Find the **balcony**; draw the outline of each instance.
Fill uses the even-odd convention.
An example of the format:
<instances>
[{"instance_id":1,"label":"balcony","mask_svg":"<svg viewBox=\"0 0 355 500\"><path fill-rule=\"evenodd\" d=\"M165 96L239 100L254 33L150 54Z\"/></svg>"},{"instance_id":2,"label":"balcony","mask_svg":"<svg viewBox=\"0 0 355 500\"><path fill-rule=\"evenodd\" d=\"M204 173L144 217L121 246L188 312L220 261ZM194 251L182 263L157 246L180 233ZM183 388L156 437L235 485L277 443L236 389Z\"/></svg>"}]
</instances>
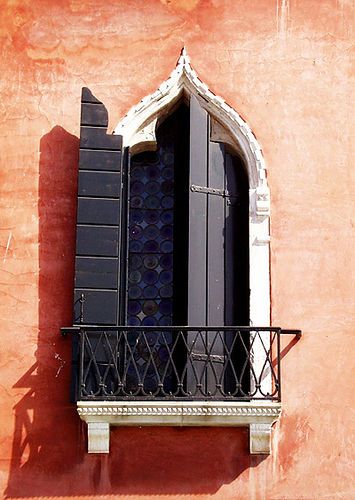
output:
<instances>
[{"instance_id":1,"label":"balcony","mask_svg":"<svg viewBox=\"0 0 355 500\"><path fill-rule=\"evenodd\" d=\"M145 327L114 326L110 327L79 325L62 329L62 334L73 333L75 345L78 349L78 368L75 374L77 407L79 415L88 425L88 445L90 453L109 453L109 425L245 426L249 426L250 434L250 453L269 454L271 427L281 413L281 389L280 336L287 334L300 335L301 331L264 327L181 327L177 326Z\"/></svg>"}]
</instances>

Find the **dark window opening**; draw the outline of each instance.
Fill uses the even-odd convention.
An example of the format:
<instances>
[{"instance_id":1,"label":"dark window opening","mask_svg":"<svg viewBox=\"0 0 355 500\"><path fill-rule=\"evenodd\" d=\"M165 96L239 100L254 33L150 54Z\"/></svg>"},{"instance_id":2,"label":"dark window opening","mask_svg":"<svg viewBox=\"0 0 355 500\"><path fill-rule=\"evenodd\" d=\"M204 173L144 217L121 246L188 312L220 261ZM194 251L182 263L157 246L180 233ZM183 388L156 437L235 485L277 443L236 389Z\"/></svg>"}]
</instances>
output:
<instances>
[{"instance_id":1,"label":"dark window opening","mask_svg":"<svg viewBox=\"0 0 355 500\"><path fill-rule=\"evenodd\" d=\"M157 133L157 151L140 153L132 157L128 179L128 213L127 250L128 262L125 304L125 324L137 327L137 333L130 334L130 345L125 355L127 390L139 392L139 380L144 380L144 393L157 391L157 372L164 375L164 392L176 392L176 385L185 366L184 385L186 390L194 392L197 376L203 381L201 391L206 395L210 384L215 384L216 375L224 377L224 391L237 394L235 372L244 374L238 382L244 394L248 393L250 381L249 356L249 333L241 333L237 339L232 332L218 333L218 338L204 337L200 334L188 333L174 348L174 367L168 354L175 342L171 331L162 332L161 327L173 325L210 326L249 325L249 204L248 179L241 160L222 144L209 141L209 117L205 114L206 138L198 128L193 132L194 123L188 106L182 104L159 127ZM199 149L206 158L206 165L194 165L194 155ZM140 326L159 326L160 333L152 331L141 338ZM194 367L186 369L186 349L193 349ZM217 362L210 361L215 366L206 369L206 354L207 350ZM226 346L230 351L230 360L222 362ZM195 292L190 284L196 282L204 284ZM203 179L200 185L194 184L194 179ZM189 268L189 259L196 264ZM205 142L199 143L199 133ZM203 234L202 238L194 237Z\"/></svg>"}]
</instances>

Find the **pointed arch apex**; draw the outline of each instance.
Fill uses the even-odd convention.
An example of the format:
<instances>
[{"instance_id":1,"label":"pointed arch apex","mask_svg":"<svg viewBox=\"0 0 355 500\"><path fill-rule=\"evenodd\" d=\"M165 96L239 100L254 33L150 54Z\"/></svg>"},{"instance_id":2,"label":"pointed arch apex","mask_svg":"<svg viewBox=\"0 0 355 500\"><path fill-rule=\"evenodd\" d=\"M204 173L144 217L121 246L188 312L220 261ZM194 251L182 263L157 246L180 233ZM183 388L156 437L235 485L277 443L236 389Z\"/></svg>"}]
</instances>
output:
<instances>
[{"instance_id":1,"label":"pointed arch apex","mask_svg":"<svg viewBox=\"0 0 355 500\"><path fill-rule=\"evenodd\" d=\"M234 108L229 105L223 98L215 94L209 89L208 85L201 80L191 65L190 59L185 46L183 46L175 68L167 79L159 87L156 91L145 97L136 105L132 107L115 128L114 134L123 135L123 145L132 148L133 152L138 152L144 149L156 149L156 138L155 134L158 118L167 116L182 97L189 98L192 94L197 97L201 105L221 127L225 129L226 133L229 137L228 143L235 147L236 151L242 156L248 171L250 187L254 189L262 188L264 197L265 190L268 191L265 164L261 148L250 127L237 112ZM269 196L264 200L263 210L257 213L265 215L269 215Z\"/></svg>"}]
</instances>

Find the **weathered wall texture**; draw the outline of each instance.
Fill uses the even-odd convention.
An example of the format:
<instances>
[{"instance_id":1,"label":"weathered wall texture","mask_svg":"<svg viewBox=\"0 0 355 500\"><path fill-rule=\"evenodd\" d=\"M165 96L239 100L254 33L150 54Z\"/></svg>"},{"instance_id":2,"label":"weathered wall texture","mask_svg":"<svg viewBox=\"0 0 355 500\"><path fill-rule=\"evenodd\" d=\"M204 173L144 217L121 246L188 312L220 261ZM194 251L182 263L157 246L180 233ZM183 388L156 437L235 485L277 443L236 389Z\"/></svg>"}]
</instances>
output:
<instances>
[{"instance_id":1,"label":"weathered wall texture","mask_svg":"<svg viewBox=\"0 0 355 500\"><path fill-rule=\"evenodd\" d=\"M350 164L352 119L350 54L355 7L351 0L2 0L0 9L1 63L1 167L0 232L1 402L0 407L1 489L8 498L25 497L97 498L167 496L236 499L298 499L353 498L350 407L352 402L354 303L351 274L354 270L354 174ZM85 453L85 430L68 399L70 372L70 341L59 338L59 327L71 323L76 177L81 86L87 86L108 106L111 130L130 107L160 84L173 69L183 44L187 47L194 68L211 89L225 98L248 122L263 147L272 197L272 319L275 326L302 328L304 335L301 341L283 340L283 416L273 432L273 455L262 460L247 454L247 429L206 429L146 428L116 429L111 432L112 448L110 456L90 456Z\"/></svg>"}]
</instances>

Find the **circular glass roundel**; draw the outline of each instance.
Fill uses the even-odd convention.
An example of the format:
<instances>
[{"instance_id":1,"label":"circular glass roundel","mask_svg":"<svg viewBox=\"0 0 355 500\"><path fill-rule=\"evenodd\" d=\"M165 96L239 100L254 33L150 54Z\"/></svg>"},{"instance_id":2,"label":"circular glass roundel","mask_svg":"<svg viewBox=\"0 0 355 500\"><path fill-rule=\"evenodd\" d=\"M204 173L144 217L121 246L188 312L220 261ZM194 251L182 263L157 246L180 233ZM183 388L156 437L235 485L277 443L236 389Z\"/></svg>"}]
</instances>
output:
<instances>
[{"instance_id":1,"label":"circular glass roundel","mask_svg":"<svg viewBox=\"0 0 355 500\"><path fill-rule=\"evenodd\" d=\"M131 184L131 188L130 189L133 196L142 194L144 190L145 187L143 183L139 181L136 181Z\"/></svg>"},{"instance_id":2,"label":"circular glass roundel","mask_svg":"<svg viewBox=\"0 0 355 500\"><path fill-rule=\"evenodd\" d=\"M131 240L130 243L130 252L138 253L142 252L143 248L143 243L139 240Z\"/></svg>"},{"instance_id":3,"label":"circular glass roundel","mask_svg":"<svg viewBox=\"0 0 355 500\"><path fill-rule=\"evenodd\" d=\"M167 299L162 299L159 306L159 310L163 315L167 315L171 314L172 310L172 304L171 300Z\"/></svg>"},{"instance_id":4,"label":"circular glass roundel","mask_svg":"<svg viewBox=\"0 0 355 500\"><path fill-rule=\"evenodd\" d=\"M130 235L132 239L140 239L142 236L143 231L140 225L134 225L130 227Z\"/></svg>"},{"instance_id":5,"label":"circular glass roundel","mask_svg":"<svg viewBox=\"0 0 355 500\"><path fill-rule=\"evenodd\" d=\"M128 311L130 315L136 315L140 312L141 308L141 306L140 302L133 300L129 300L128 303Z\"/></svg>"},{"instance_id":6,"label":"circular glass roundel","mask_svg":"<svg viewBox=\"0 0 355 500\"><path fill-rule=\"evenodd\" d=\"M162 174L163 178L169 180L173 179L173 168L171 167L167 167L163 169Z\"/></svg>"},{"instance_id":7,"label":"circular glass roundel","mask_svg":"<svg viewBox=\"0 0 355 500\"><path fill-rule=\"evenodd\" d=\"M142 179L144 175L144 172L142 167L137 165L132 165L131 172L131 178L134 179Z\"/></svg>"},{"instance_id":8,"label":"circular glass roundel","mask_svg":"<svg viewBox=\"0 0 355 500\"><path fill-rule=\"evenodd\" d=\"M133 224L141 223L143 220L143 211L138 209L133 209L135 210L131 210L130 216L130 220L131 220Z\"/></svg>"},{"instance_id":9,"label":"circular glass roundel","mask_svg":"<svg viewBox=\"0 0 355 500\"><path fill-rule=\"evenodd\" d=\"M145 200L145 206L149 209L156 209L159 207L160 203L159 198L158 198L155 196L148 196Z\"/></svg>"},{"instance_id":10,"label":"circular glass roundel","mask_svg":"<svg viewBox=\"0 0 355 500\"><path fill-rule=\"evenodd\" d=\"M144 265L145 267L149 269L155 269L158 265L158 257L157 257L154 255L148 255L143 259Z\"/></svg>"},{"instance_id":11,"label":"circular glass roundel","mask_svg":"<svg viewBox=\"0 0 355 500\"><path fill-rule=\"evenodd\" d=\"M154 225L148 225L144 230L144 236L145 236L147 240L154 240L158 238L159 234L159 229Z\"/></svg>"},{"instance_id":12,"label":"circular glass roundel","mask_svg":"<svg viewBox=\"0 0 355 500\"><path fill-rule=\"evenodd\" d=\"M172 282L172 271L167 270L163 270L160 274L159 279L160 282L164 284L168 284Z\"/></svg>"},{"instance_id":13,"label":"circular glass roundel","mask_svg":"<svg viewBox=\"0 0 355 500\"><path fill-rule=\"evenodd\" d=\"M139 326L141 323L138 317L136 316L130 316L128 319L128 325L131 326Z\"/></svg>"},{"instance_id":14,"label":"circular glass roundel","mask_svg":"<svg viewBox=\"0 0 355 500\"><path fill-rule=\"evenodd\" d=\"M133 254L130 257L130 269L135 270L140 268L142 264L142 259L139 255Z\"/></svg>"},{"instance_id":15,"label":"circular glass roundel","mask_svg":"<svg viewBox=\"0 0 355 500\"><path fill-rule=\"evenodd\" d=\"M142 290L139 286L135 285L129 287L128 294L130 299L136 299L140 298L141 294L142 294Z\"/></svg>"},{"instance_id":16,"label":"circular glass roundel","mask_svg":"<svg viewBox=\"0 0 355 500\"><path fill-rule=\"evenodd\" d=\"M171 165L174 161L174 157L173 153L168 151L163 154L163 163L166 165Z\"/></svg>"},{"instance_id":17,"label":"circular glass roundel","mask_svg":"<svg viewBox=\"0 0 355 500\"><path fill-rule=\"evenodd\" d=\"M164 210L166 211L161 212L160 217L161 221L165 224L171 224L173 221L173 212L169 210Z\"/></svg>"},{"instance_id":18,"label":"circular glass roundel","mask_svg":"<svg viewBox=\"0 0 355 500\"><path fill-rule=\"evenodd\" d=\"M141 273L138 271L136 270L129 273L129 282L135 284L139 283L141 280Z\"/></svg>"},{"instance_id":19,"label":"circular glass roundel","mask_svg":"<svg viewBox=\"0 0 355 500\"><path fill-rule=\"evenodd\" d=\"M145 190L148 194L153 195L159 192L160 190L160 186L158 182L154 181L151 181L147 183L145 187Z\"/></svg>"},{"instance_id":20,"label":"circular glass roundel","mask_svg":"<svg viewBox=\"0 0 355 500\"><path fill-rule=\"evenodd\" d=\"M171 180L167 180L163 182L161 186L161 190L164 194L168 195L172 193L173 191L173 183Z\"/></svg>"},{"instance_id":21,"label":"circular glass roundel","mask_svg":"<svg viewBox=\"0 0 355 500\"><path fill-rule=\"evenodd\" d=\"M169 254L165 254L167 255L162 255L160 259L160 264L162 268L167 269L172 269L173 265L173 256Z\"/></svg>"},{"instance_id":22,"label":"circular glass roundel","mask_svg":"<svg viewBox=\"0 0 355 500\"><path fill-rule=\"evenodd\" d=\"M159 215L157 211L150 210L146 210L144 214L144 218L147 223L150 224L155 224L157 223L159 219Z\"/></svg>"},{"instance_id":23,"label":"circular glass roundel","mask_svg":"<svg viewBox=\"0 0 355 500\"><path fill-rule=\"evenodd\" d=\"M173 206L173 197L171 196L164 196L161 201L161 204L163 208L167 209L171 209Z\"/></svg>"},{"instance_id":24,"label":"circular glass roundel","mask_svg":"<svg viewBox=\"0 0 355 500\"><path fill-rule=\"evenodd\" d=\"M159 178L160 176L160 170L158 167L151 165L146 168L146 174L148 179L151 180L155 180Z\"/></svg>"},{"instance_id":25,"label":"circular glass roundel","mask_svg":"<svg viewBox=\"0 0 355 500\"><path fill-rule=\"evenodd\" d=\"M131 199L131 207L134 208L141 208L143 205L143 199L139 196L133 196Z\"/></svg>"},{"instance_id":26,"label":"circular glass roundel","mask_svg":"<svg viewBox=\"0 0 355 500\"><path fill-rule=\"evenodd\" d=\"M145 242L144 247L144 251L148 253L154 253L158 252L159 248L159 244L157 241L153 240L149 240Z\"/></svg>"},{"instance_id":27,"label":"circular glass roundel","mask_svg":"<svg viewBox=\"0 0 355 500\"><path fill-rule=\"evenodd\" d=\"M155 301L151 300L148 300L144 302L143 307L143 311L145 315L150 316L156 314L159 308L157 303Z\"/></svg>"},{"instance_id":28,"label":"circular glass roundel","mask_svg":"<svg viewBox=\"0 0 355 500\"><path fill-rule=\"evenodd\" d=\"M173 289L171 285L169 284L160 288L160 296L163 298L171 298L173 294Z\"/></svg>"},{"instance_id":29,"label":"circular glass roundel","mask_svg":"<svg viewBox=\"0 0 355 500\"><path fill-rule=\"evenodd\" d=\"M146 316L142 321L142 325L147 326L153 326L157 325L157 321L155 317L153 316Z\"/></svg>"},{"instance_id":30,"label":"circular glass roundel","mask_svg":"<svg viewBox=\"0 0 355 500\"><path fill-rule=\"evenodd\" d=\"M173 250L173 243L171 242L172 241L166 240L162 242L160 246L162 252L165 253L171 253Z\"/></svg>"},{"instance_id":31,"label":"circular glass roundel","mask_svg":"<svg viewBox=\"0 0 355 500\"><path fill-rule=\"evenodd\" d=\"M158 280L158 273L154 270L148 270L143 273L143 280L145 284L151 285L155 284Z\"/></svg>"},{"instance_id":32,"label":"circular glass roundel","mask_svg":"<svg viewBox=\"0 0 355 500\"><path fill-rule=\"evenodd\" d=\"M147 299L153 299L157 297L158 295L158 291L157 287L151 285L146 287L143 290L143 297Z\"/></svg>"},{"instance_id":33,"label":"circular glass roundel","mask_svg":"<svg viewBox=\"0 0 355 500\"><path fill-rule=\"evenodd\" d=\"M160 230L160 234L163 240L164 239L171 239L173 235L173 230L171 225L164 225Z\"/></svg>"}]
</instances>

